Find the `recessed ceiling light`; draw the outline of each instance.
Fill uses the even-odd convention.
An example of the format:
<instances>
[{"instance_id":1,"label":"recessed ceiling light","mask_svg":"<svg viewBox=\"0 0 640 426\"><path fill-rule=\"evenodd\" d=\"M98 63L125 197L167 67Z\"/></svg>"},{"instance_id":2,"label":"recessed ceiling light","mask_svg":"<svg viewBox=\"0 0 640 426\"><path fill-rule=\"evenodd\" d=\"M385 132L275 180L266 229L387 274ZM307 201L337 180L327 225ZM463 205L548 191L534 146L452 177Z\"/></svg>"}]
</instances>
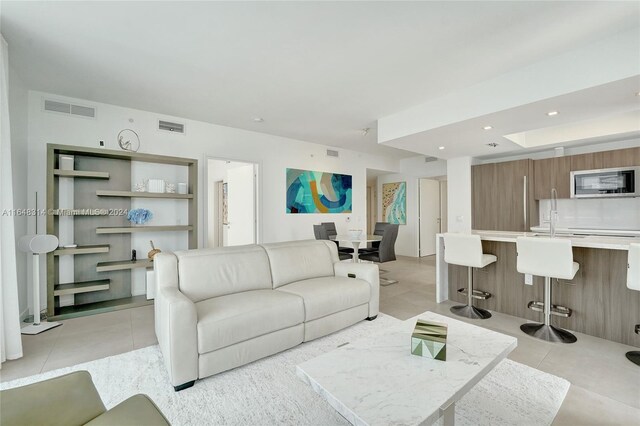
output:
<instances>
[{"instance_id":1,"label":"recessed ceiling light","mask_svg":"<svg viewBox=\"0 0 640 426\"><path fill-rule=\"evenodd\" d=\"M485 126L482 128L485 130L489 130L493 129L493 127L489 125Z\"/></svg>"},{"instance_id":2,"label":"recessed ceiling light","mask_svg":"<svg viewBox=\"0 0 640 426\"><path fill-rule=\"evenodd\" d=\"M253 121L257 123L265 122L264 121L264 119L260 117L257 117L253 118Z\"/></svg>"},{"instance_id":3,"label":"recessed ceiling light","mask_svg":"<svg viewBox=\"0 0 640 426\"><path fill-rule=\"evenodd\" d=\"M637 91L636 96L640 96L640 92L638 92Z\"/></svg>"},{"instance_id":4,"label":"recessed ceiling light","mask_svg":"<svg viewBox=\"0 0 640 426\"><path fill-rule=\"evenodd\" d=\"M555 116L559 114L559 112L557 111L551 111L547 112L547 115L550 116Z\"/></svg>"},{"instance_id":5,"label":"recessed ceiling light","mask_svg":"<svg viewBox=\"0 0 640 426\"><path fill-rule=\"evenodd\" d=\"M437 149L442 150L446 149L445 148L444 146L441 146Z\"/></svg>"}]
</instances>

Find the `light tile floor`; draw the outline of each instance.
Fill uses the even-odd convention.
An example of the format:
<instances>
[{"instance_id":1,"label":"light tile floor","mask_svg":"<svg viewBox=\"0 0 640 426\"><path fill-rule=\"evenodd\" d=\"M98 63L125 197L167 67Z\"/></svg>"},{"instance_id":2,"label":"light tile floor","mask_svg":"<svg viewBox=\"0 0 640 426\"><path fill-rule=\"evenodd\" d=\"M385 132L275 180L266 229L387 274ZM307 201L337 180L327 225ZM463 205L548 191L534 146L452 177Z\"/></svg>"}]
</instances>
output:
<instances>
[{"instance_id":1,"label":"light tile floor","mask_svg":"<svg viewBox=\"0 0 640 426\"><path fill-rule=\"evenodd\" d=\"M569 380L572 384L567 396L553 424L573 426L582 425L640 425L640 368L628 362L624 356L625 352L635 348L577 333L578 342L571 345L551 344L534 339L521 333L518 327L524 320L495 312L491 318L483 321L468 321L518 338L518 348L510 354L511 359ZM138 308L65 321L62 326L36 336L23 336L24 358L4 363L0 372L0 381L6 381L129 351L151 345L156 343L153 321L153 306ZM384 269L388 270L386 277L399 280L398 284L381 288L380 311L400 319L406 319L428 310L451 316L449 309L453 303L435 304L435 258L429 257L420 259L400 257L397 261L384 264Z\"/></svg>"}]
</instances>

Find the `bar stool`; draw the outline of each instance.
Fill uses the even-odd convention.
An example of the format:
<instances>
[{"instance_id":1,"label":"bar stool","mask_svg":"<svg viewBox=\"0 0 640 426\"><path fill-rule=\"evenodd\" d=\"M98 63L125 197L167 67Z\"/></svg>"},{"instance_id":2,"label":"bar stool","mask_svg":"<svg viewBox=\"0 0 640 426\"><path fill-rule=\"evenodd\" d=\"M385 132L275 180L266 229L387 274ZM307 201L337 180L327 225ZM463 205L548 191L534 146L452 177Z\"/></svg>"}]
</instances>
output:
<instances>
[{"instance_id":1,"label":"bar stool","mask_svg":"<svg viewBox=\"0 0 640 426\"><path fill-rule=\"evenodd\" d=\"M446 233L444 234L445 254L445 262L450 264L464 266L468 267L468 285L467 289L459 289L458 292L467 296L467 304L463 305L453 306L450 310L453 314L472 319L487 319L491 317L491 313L484 309L478 308L473 306L472 299L478 299L485 300L491 297L490 293L473 289L473 268L483 268L488 265L497 261L497 257L493 255L483 253L480 235Z\"/></svg>"},{"instance_id":2,"label":"bar stool","mask_svg":"<svg viewBox=\"0 0 640 426\"><path fill-rule=\"evenodd\" d=\"M516 241L517 249L517 272L545 277L544 302L529 302L528 307L533 310L544 313L544 323L529 323L521 325L520 329L525 333L533 337L550 342L574 343L578 340L573 334L563 329L550 325L550 316L555 315L563 317L571 317L571 309L561 306L551 304L552 297L551 278L572 280L579 269L579 264L573 261L573 255L571 241L567 239L532 237L518 237Z\"/></svg>"},{"instance_id":3,"label":"bar stool","mask_svg":"<svg viewBox=\"0 0 640 426\"><path fill-rule=\"evenodd\" d=\"M630 244L628 256L627 286L629 289L633 290L640 291L640 244L634 243L635 244ZM636 365L640 365L640 351L630 351L626 353L627 360L628 359ZM634 330L636 334L640 334L640 324L636 324Z\"/></svg>"}]
</instances>

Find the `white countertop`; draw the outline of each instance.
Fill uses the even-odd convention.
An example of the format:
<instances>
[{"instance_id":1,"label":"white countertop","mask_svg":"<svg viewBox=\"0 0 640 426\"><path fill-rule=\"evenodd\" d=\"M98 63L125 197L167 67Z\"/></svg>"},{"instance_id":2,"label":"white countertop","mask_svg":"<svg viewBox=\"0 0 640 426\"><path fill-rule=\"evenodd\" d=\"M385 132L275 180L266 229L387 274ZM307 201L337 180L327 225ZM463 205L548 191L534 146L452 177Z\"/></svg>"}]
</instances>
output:
<instances>
[{"instance_id":1,"label":"white countertop","mask_svg":"<svg viewBox=\"0 0 640 426\"><path fill-rule=\"evenodd\" d=\"M556 229L556 234L574 234L579 235L602 236L636 237L640 235L640 230L630 229L601 229L579 228L562 228L560 227ZM530 228L532 232L536 232L549 233L549 226L535 226Z\"/></svg>"},{"instance_id":2,"label":"white countertop","mask_svg":"<svg viewBox=\"0 0 640 426\"><path fill-rule=\"evenodd\" d=\"M556 235L556 238L570 239L573 247L596 248L601 249L624 250L628 250L631 243L640 243L640 236L634 237L625 237L605 236L587 235L583 236L571 235ZM547 236L534 232L489 231L477 230L473 230L472 233L480 236L482 240L504 242L510 242L515 243L518 236L538 236L541 238L549 238ZM442 234L438 234L440 237Z\"/></svg>"}]
</instances>

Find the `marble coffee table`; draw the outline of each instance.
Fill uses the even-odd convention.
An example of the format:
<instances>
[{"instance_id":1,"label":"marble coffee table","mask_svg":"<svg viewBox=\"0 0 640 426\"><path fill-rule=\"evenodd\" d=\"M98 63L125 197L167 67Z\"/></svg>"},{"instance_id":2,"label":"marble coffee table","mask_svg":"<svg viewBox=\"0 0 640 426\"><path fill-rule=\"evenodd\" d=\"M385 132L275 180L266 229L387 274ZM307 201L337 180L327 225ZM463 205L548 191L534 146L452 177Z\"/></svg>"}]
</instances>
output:
<instances>
[{"instance_id":1,"label":"marble coffee table","mask_svg":"<svg viewBox=\"0 0 640 426\"><path fill-rule=\"evenodd\" d=\"M444 425L452 425L455 421L455 403L459 400L517 346L517 338L430 312L425 312L398 325L385 329L376 335L357 340L297 366L297 374L305 381L348 421L355 425L430 425L443 415ZM410 354L410 337L418 318L440 322L448 323L447 360L443 362Z\"/></svg>"}]
</instances>

